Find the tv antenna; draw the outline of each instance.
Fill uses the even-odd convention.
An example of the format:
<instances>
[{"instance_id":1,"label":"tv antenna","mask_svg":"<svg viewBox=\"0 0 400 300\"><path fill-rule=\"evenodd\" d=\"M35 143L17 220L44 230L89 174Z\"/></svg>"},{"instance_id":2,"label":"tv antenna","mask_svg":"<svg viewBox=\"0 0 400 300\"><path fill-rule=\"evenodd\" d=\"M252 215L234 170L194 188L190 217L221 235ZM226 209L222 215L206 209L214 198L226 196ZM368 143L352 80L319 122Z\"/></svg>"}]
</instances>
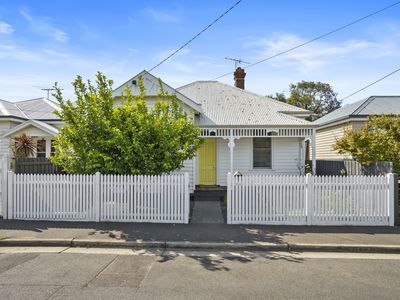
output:
<instances>
[{"instance_id":1,"label":"tv antenna","mask_svg":"<svg viewBox=\"0 0 400 300\"><path fill-rule=\"evenodd\" d=\"M226 60L229 60L234 61L235 65L235 69L243 63L247 64L251 64L250 63L245 61L241 59L240 59L225 57Z\"/></svg>"},{"instance_id":2,"label":"tv antenna","mask_svg":"<svg viewBox=\"0 0 400 300\"><path fill-rule=\"evenodd\" d=\"M47 88L39 86L33 86L40 89L41 89L41 90L46 92L47 94L47 99L51 99L48 97L50 97L50 93L51 91L55 91L56 90L53 86L53 88ZM63 90L61 87L60 90Z\"/></svg>"}]
</instances>

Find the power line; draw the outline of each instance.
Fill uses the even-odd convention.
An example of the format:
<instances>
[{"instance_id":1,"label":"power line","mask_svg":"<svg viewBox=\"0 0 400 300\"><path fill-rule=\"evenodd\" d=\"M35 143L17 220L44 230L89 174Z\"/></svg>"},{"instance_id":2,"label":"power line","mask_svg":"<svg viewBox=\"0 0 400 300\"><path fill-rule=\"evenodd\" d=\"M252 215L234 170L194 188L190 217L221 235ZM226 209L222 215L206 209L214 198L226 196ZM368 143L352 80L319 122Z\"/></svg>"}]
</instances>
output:
<instances>
[{"instance_id":1,"label":"power line","mask_svg":"<svg viewBox=\"0 0 400 300\"><path fill-rule=\"evenodd\" d=\"M150 69L149 72L151 72L180 51L189 44L197 38L203 33L211 27L226 15L239 4L243 0L239 0L227 10L212 22L203 29L192 38L185 43L172 53L165 58L160 62Z\"/></svg>"},{"instance_id":2,"label":"power line","mask_svg":"<svg viewBox=\"0 0 400 300\"><path fill-rule=\"evenodd\" d=\"M348 23L328 32L318 36L305 42L278 53L276 54L261 60L251 64L244 69L246 69L250 68L261 63L272 59L282 55L299 48L306 45L323 38L349 27L366 19L380 13L397 5L400 4L400 0L396 2L379 10L373 12L365 16ZM229 72L224 74L213 79L211 80L216 80L231 74L231 72Z\"/></svg>"},{"instance_id":3,"label":"power line","mask_svg":"<svg viewBox=\"0 0 400 300\"><path fill-rule=\"evenodd\" d=\"M371 83L358 90L347 96L339 100L342 101L349 98L358 93L362 91L379 82L396 73L400 71L400 68L397 69L386 75Z\"/></svg>"}]
</instances>

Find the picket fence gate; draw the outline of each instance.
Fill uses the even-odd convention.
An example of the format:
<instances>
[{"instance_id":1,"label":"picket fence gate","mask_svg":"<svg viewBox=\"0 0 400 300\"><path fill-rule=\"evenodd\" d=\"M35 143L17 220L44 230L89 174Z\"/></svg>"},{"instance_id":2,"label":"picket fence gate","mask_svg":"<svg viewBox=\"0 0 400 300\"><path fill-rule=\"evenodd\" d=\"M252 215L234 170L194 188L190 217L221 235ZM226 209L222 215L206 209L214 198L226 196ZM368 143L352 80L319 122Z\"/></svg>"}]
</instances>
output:
<instances>
[{"instance_id":1,"label":"picket fence gate","mask_svg":"<svg viewBox=\"0 0 400 300\"><path fill-rule=\"evenodd\" d=\"M7 178L7 196L5 200L7 214L3 217L10 219L35 220L84 221L148 222L155 223L189 223L189 173L180 174L155 176L151 175L102 175L98 173L94 175L29 174L17 174L9 172Z\"/></svg>"},{"instance_id":2,"label":"picket fence gate","mask_svg":"<svg viewBox=\"0 0 400 300\"><path fill-rule=\"evenodd\" d=\"M249 174L234 176L228 173L228 197L227 218L228 224L269 224L292 225L369 225L394 226L394 174L383 176L317 176L261 175Z\"/></svg>"}]
</instances>

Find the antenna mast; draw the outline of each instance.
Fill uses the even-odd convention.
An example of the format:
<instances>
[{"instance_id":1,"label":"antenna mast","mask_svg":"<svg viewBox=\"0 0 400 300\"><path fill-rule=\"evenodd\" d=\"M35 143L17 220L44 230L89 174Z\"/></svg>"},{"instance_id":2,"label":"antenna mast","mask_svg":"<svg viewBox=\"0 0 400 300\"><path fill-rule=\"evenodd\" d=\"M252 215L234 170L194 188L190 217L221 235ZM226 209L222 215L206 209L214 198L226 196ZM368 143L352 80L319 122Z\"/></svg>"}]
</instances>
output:
<instances>
[{"instance_id":1,"label":"antenna mast","mask_svg":"<svg viewBox=\"0 0 400 300\"><path fill-rule=\"evenodd\" d=\"M42 91L46 91L47 93L47 99L49 99L50 95L50 91L54 91L56 89L52 88L41 88Z\"/></svg>"},{"instance_id":2,"label":"antenna mast","mask_svg":"<svg viewBox=\"0 0 400 300\"><path fill-rule=\"evenodd\" d=\"M234 61L235 65L235 69L243 63L247 64L251 64L250 63L243 60L244 59L240 59L225 57L226 60L229 60Z\"/></svg>"},{"instance_id":3,"label":"antenna mast","mask_svg":"<svg viewBox=\"0 0 400 300\"><path fill-rule=\"evenodd\" d=\"M47 88L39 86L33 86L40 89L41 90L46 92L47 94L47 99L51 99L48 97L50 97L50 93L51 91L55 91L57 89L53 88ZM59 89L62 90L64 89Z\"/></svg>"}]
</instances>

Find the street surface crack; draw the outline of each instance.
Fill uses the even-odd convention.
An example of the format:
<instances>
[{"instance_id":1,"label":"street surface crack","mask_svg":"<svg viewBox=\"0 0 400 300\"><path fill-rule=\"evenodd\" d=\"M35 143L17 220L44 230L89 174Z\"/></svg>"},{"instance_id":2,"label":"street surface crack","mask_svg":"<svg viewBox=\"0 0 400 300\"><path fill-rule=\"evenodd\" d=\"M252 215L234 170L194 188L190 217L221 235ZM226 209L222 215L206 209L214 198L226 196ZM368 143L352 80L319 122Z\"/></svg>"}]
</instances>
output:
<instances>
[{"instance_id":1,"label":"street surface crack","mask_svg":"<svg viewBox=\"0 0 400 300\"><path fill-rule=\"evenodd\" d=\"M120 255L115 255L115 257L105 266L89 281L84 286L84 287L88 287L93 280L94 280L106 270L111 264L115 262L115 261L118 257Z\"/></svg>"}]
</instances>

